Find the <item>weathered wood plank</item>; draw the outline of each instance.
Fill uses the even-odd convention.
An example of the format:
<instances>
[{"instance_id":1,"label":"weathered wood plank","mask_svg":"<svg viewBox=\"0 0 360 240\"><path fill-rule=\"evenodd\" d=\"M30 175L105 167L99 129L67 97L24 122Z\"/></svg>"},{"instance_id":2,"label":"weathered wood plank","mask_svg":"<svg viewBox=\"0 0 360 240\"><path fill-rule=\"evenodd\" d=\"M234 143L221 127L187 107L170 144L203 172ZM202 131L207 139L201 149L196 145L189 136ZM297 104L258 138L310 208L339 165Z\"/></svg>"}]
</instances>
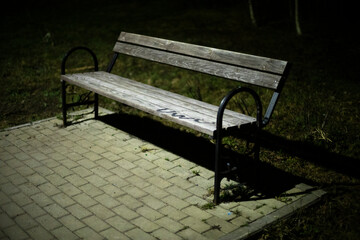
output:
<instances>
[{"instance_id":1,"label":"weathered wood plank","mask_svg":"<svg viewBox=\"0 0 360 240\"><path fill-rule=\"evenodd\" d=\"M228 64L259 70L282 75L283 74L287 64L287 62L285 61L236 52L224 50L192 44L169 40L153 37L145 36L131 33L121 32L118 41L122 42L135 44L175 53L178 53L186 55L205 59Z\"/></svg>"},{"instance_id":2,"label":"weathered wood plank","mask_svg":"<svg viewBox=\"0 0 360 240\"><path fill-rule=\"evenodd\" d=\"M276 89L281 79L281 76L252 70L245 68L225 64L196 58L162 51L160 50L123 43L117 42L114 48L114 51L120 53L153 61L200 72L233 80L239 81L255 85L272 89Z\"/></svg>"},{"instance_id":3,"label":"weathered wood plank","mask_svg":"<svg viewBox=\"0 0 360 240\"><path fill-rule=\"evenodd\" d=\"M97 73L74 74L62 75L61 79L73 84L84 88L120 102L157 116L164 118L206 134L213 136L216 129L215 123L216 121L216 111L214 116L204 115L200 112L198 112L198 108L184 108L185 103L178 100L178 104L174 104L174 102L168 102L151 95L147 95L146 91L138 90L134 92L134 88L127 89L127 87L123 88L119 87L123 78L115 75L103 72L95 72ZM234 117L228 117L224 116L224 128L234 127L239 125L239 121L237 118L236 123ZM253 123L253 118L248 118L246 122L242 114L238 114L239 118L243 118L241 123ZM168 98L172 98L172 96L178 94L167 92L163 89L162 91L167 93ZM108 78L109 76L114 79L110 81L104 81L103 78ZM204 106L211 104L203 103ZM123 84L121 85L125 86L128 84ZM143 84L145 86L149 85Z\"/></svg>"},{"instance_id":4,"label":"weathered wood plank","mask_svg":"<svg viewBox=\"0 0 360 240\"><path fill-rule=\"evenodd\" d=\"M120 88L125 88L136 93L150 96L173 105L178 105L182 107L180 108L190 109L193 111L199 112L200 114L212 117L216 116L218 110L218 106L207 104L201 101L194 99L178 94L169 92L152 86L128 79L120 77L116 75L100 72L93 72L92 75L100 80L109 82L115 85ZM224 113L225 118L232 123L237 122L238 125L244 124L256 120L253 118L243 114L239 116L239 113L230 110L226 110Z\"/></svg>"}]
</instances>

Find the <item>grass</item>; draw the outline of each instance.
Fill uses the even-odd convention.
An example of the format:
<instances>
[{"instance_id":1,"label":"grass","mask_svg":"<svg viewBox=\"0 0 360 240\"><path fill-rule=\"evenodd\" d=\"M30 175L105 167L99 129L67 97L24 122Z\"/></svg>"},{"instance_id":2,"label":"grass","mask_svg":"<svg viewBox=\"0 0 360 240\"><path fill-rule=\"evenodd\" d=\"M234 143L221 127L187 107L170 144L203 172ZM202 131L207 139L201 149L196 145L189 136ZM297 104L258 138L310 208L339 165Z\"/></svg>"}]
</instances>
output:
<instances>
[{"instance_id":1,"label":"grass","mask_svg":"<svg viewBox=\"0 0 360 240\"><path fill-rule=\"evenodd\" d=\"M90 47L99 56L99 69L104 70L111 57L111 49L120 31L139 33L286 60L292 62L292 69L271 122L265 130L285 143L278 148L262 148L261 160L293 175L302 177L328 192L321 202L309 209L304 210L257 235L254 239L355 239L360 235L359 223L360 198L359 173L354 164L359 160L360 150L359 70L356 64L360 50L349 17L343 19L350 21L334 21L341 16L335 14L333 18L319 17L312 11L302 14L303 37L296 36L289 10L284 7L267 11L258 5L259 27L252 26L248 13L247 1L235 1L225 0L220 3L213 1L147 1L143 0L124 2L108 0L99 3L95 1L70 1L56 2L49 6L43 1L25 3L23 8L9 5L2 17L2 30L0 34L0 83L3 87L0 96L0 129L57 115L61 112L61 104L59 76L62 56L72 47L82 45ZM201 74L170 68L165 66L121 56L113 72L192 97L217 104L224 95L238 84ZM91 59L84 53L78 53L67 66L72 72L92 65ZM101 106L117 111L123 106L101 97ZM255 89L262 93L264 102L269 98L270 92ZM75 95L80 91L72 88ZM230 140L227 145L235 147ZM320 12L319 3L315 9ZM271 146L280 141L274 141Z\"/></svg>"}]
</instances>

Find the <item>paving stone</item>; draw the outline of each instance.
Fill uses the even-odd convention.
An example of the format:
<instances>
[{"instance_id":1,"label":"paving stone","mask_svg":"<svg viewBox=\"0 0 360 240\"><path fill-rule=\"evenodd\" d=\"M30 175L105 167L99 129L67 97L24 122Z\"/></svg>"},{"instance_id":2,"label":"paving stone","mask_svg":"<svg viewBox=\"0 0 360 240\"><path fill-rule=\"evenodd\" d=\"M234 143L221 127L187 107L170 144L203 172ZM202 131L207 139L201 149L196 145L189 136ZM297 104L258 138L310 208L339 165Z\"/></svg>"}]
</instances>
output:
<instances>
[{"instance_id":1,"label":"paving stone","mask_svg":"<svg viewBox=\"0 0 360 240\"><path fill-rule=\"evenodd\" d=\"M17 216L15 219L15 221L21 228L26 230L27 229L32 228L38 225L38 223L32 217L27 214L22 214L24 215Z\"/></svg>"},{"instance_id":2,"label":"paving stone","mask_svg":"<svg viewBox=\"0 0 360 240\"><path fill-rule=\"evenodd\" d=\"M121 205L113 209L114 212L122 217L127 220L131 220L138 217L140 215L135 211L130 209L124 205Z\"/></svg>"},{"instance_id":3,"label":"paving stone","mask_svg":"<svg viewBox=\"0 0 360 240\"><path fill-rule=\"evenodd\" d=\"M111 197L114 198L118 197L126 193L120 189L112 184L108 184L108 185L102 187L102 190Z\"/></svg>"},{"instance_id":4,"label":"paving stone","mask_svg":"<svg viewBox=\"0 0 360 240\"><path fill-rule=\"evenodd\" d=\"M59 219L60 222L67 228L71 231L74 231L79 229L85 227L84 223L79 220L75 217L71 215L67 215Z\"/></svg>"},{"instance_id":5,"label":"paving stone","mask_svg":"<svg viewBox=\"0 0 360 240\"><path fill-rule=\"evenodd\" d=\"M97 187L90 183L85 185L84 185L78 188L82 191L91 197L93 197L93 198L99 195L104 193L101 189Z\"/></svg>"},{"instance_id":6,"label":"paving stone","mask_svg":"<svg viewBox=\"0 0 360 240\"><path fill-rule=\"evenodd\" d=\"M149 220L144 217L141 216L131 221L131 223L142 229L143 231L147 232L151 232L161 227L157 224Z\"/></svg>"},{"instance_id":7,"label":"paving stone","mask_svg":"<svg viewBox=\"0 0 360 240\"><path fill-rule=\"evenodd\" d=\"M210 229L210 230L202 234L202 236L206 237L208 239L215 239L217 240L224 235L224 233L217 229Z\"/></svg>"},{"instance_id":8,"label":"paving stone","mask_svg":"<svg viewBox=\"0 0 360 240\"><path fill-rule=\"evenodd\" d=\"M65 183L65 184L58 186L58 187L61 191L65 193L69 196L71 197L80 193L81 191L76 187L70 183Z\"/></svg>"},{"instance_id":9,"label":"paving stone","mask_svg":"<svg viewBox=\"0 0 360 240\"><path fill-rule=\"evenodd\" d=\"M9 217L13 218L20 215L24 213L24 210L17 205L16 203L12 202L6 204L1 206L2 209L7 213Z\"/></svg>"},{"instance_id":10,"label":"paving stone","mask_svg":"<svg viewBox=\"0 0 360 240\"><path fill-rule=\"evenodd\" d=\"M82 220L85 224L89 226L94 230L97 232L103 231L104 230L110 227L107 223L95 216L90 216Z\"/></svg>"},{"instance_id":11,"label":"paving stone","mask_svg":"<svg viewBox=\"0 0 360 240\"><path fill-rule=\"evenodd\" d=\"M42 215L46 213L46 212L35 203L31 203L27 205L22 208L32 217L35 218Z\"/></svg>"},{"instance_id":12,"label":"paving stone","mask_svg":"<svg viewBox=\"0 0 360 240\"><path fill-rule=\"evenodd\" d=\"M13 194L17 193L21 190L18 189L22 187L21 186L18 188L13 184L9 182L8 183L2 184L1 187L1 191L5 194L9 196ZM33 186L32 183L31 185Z\"/></svg>"},{"instance_id":13,"label":"paving stone","mask_svg":"<svg viewBox=\"0 0 360 240\"><path fill-rule=\"evenodd\" d=\"M0 213L0 229L2 229L6 228L15 224L13 220L5 213Z\"/></svg>"},{"instance_id":14,"label":"paving stone","mask_svg":"<svg viewBox=\"0 0 360 240\"><path fill-rule=\"evenodd\" d=\"M96 160L96 164L97 164L103 168L107 170L113 169L114 168L118 166L117 164L113 163L113 162L106 159L101 159L97 161ZM102 154L102 156L106 155L108 156L107 158L111 157L108 155L113 153L105 152L107 153ZM113 159L117 159L120 157L117 157L114 153L112 157Z\"/></svg>"},{"instance_id":15,"label":"paving stone","mask_svg":"<svg viewBox=\"0 0 360 240\"><path fill-rule=\"evenodd\" d=\"M155 220L155 223L164 228L174 233L179 231L184 228L184 225L183 225L176 221L168 217L165 217Z\"/></svg>"},{"instance_id":16,"label":"paving stone","mask_svg":"<svg viewBox=\"0 0 360 240\"><path fill-rule=\"evenodd\" d=\"M106 208L102 205L100 203L89 208L89 210L99 218L104 220L109 218L115 215L115 213Z\"/></svg>"},{"instance_id":17,"label":"paving stone","mask_svg":"<svg viewBox=\"0 0 360 240\"><path fill-rule=\"evenodd\" d=\"M31 229L27 230L27 232L32 238L33 239L37 239L48 240L53 239L53 238L52 234L51 234L42 227L40 226L38 226Z\"/></svg>"},{"instance_id":18,"label":"paving stone","mask_svg":"<svg viewBox=\"0 0 360 240\"><path fill-rule=\"evenodd\" d=\"M206 211L199 208L200 207L193 206L189 206L189 207L182 209L182 213L183 212L190 216L197 218L201 220L208 219L212 217L212 215L207 212Z\"/></svg>"},{"instance_id":19,"label":"paving stone","mask_svg":"<svg viewBox=\"0 0 360 240\"><path fill-rule=\"evenodd\" d=\"M167 205L162 201L157 198L154 197L150 195L148 195L140 199L142 202L154 209L157 210Z\"/></svg>"},{"instance_id":20,"label":"paving stone","mask_svg":"<svg viewBox=\"0 0 360 240\"><path fill-rule=\"evenodd\" d=\"M112 185L115 187L120 189L121 188L129 184L125 179L121 178L120 177L116 175L111 175L113 176L110 176L104 179L107 181ZM103 188L102 186L102 189L106 187L105 185Z\"/></svg>"},{"instance_id":21,"label":"paving stone","mask_svg":"<svg viewBox=\"0 0 360 240\"><path fill-rule=\"evenodd\" d=\"M120 202L118 201L114 198L106 194L101 194L103 195L100 195L96 197L95 196L95 200L102 204L104 206L110 209L111 208L113 208L120 205Z\"/></svg>"},{"instance_id":22,"label":"paving stone","mask_svg":"<svg viewBox=\"0 0 360 240\"><path fill-rule=\"evenodd\" d=\"M130 240L130 238L129 238L125 235L118 231L113 228L110 228L106 230L101 232L100 234L106 239L123 240Z\"/></svg>"},{"instance_id":23,"label":"paving stone","mask_svg":"<svg viewBox=\"0 0 360 240\"><path fill-rule=\"evenodd\" d=\"M64 166L60 165L61 166L56 167L53 169L60 177L65 178L65 177L70 175L74 173L73 172Z\"/></svg>"},{"instance_id":24,"label":"paving stone","mask_svg":"<svg viewBox=\"0 0 360 240\"><path fill-rule=\"evenodd\" d=\"M165 180L160 177L156 176L154 176L149 178L148 177L147 181L152 184L160 188L164 189L172 185L173 184Z\"/></svg>"},{"instance_id":25,"label":"paving stone","mask_svg":"<svg viewBox=\"0 0 360 240\"><path fill-rule=\"evenodd\" d=\"M49 231L53 229L57 228L61 226L60 222L59 222L51 216L47 214L42 216L41 216L35 219L45 228L45 229Z\"/></svg>"},{"instance_id":26,"label":"paving stone","mask_svg":"<svg viewBox=\"0 0 360 240\"><path fill-rule=\"evenodd\" d=\"M102 240L103 238L102 236L98 234L93 230L89 227L85 227L81 229L80 229L76 231L75 230L76 235L77 235L82 239L95 239L93 240L97 239Z\"/></svg>"},{"instance_id":27,"label":"paving stone","mask_svg":"<svg viewBox=\"0 0 360 240\"><path fill-rule=\"evenodd\" d=\"M54 174L46 176L46 178L49 182L55 186L57 186L57 187L66 183L68 182L64 179L64 178L57 174Z\"/></svg>"},{"instance_id":28,"label":"paving stone","mask_svg":"<svg viewBox=\"0 0 360 240\"><path fill-rule=\"evenodd\" d=\"M179 210L184 208L190 205L190 204L174 196L171 195L166 197L162 200L166 203L174 207Z\"/></svg>"},{"instance_id":29,"label":"paving stone","mask_svg":"<svg viewBox=\"0 0 360 240\"><path fill-rule=\"evenodd\" d=\"M124 195L117 198L117 200L121 203L125 205L130 209L134 209L133 210L144 205L144 204L132 197L133 196L128 195Z\"/></svg>"},{"instance_id":30,"label":"paving stone","mask_svg":"<svg viewBox=\"0 0 360 240\"><path fill-rule=\"evenodd\" d=\"M57 194L60 193L60 190L56 187L50 183L48 182L45 183L39 186L38 187L39 190L48 196L52 196Z\"/></svg>"},{"instance_id":31,"label":"paving stone","mask_svg":"<svg viewBox=\"0 0 360 240\"><path fill-rule=\"evenodd\" d=\"M74 174L70 175L64 178L76 187L82 186L83 185L87 183L88 183L88 182L78 175L77 174Z\"/></svg>"},{"instance_id":32,"label":"paving stone","mask_svg":"<svg viewBox=\"0 0 360 240\"><path fill-rule=\"evenodd\" d=\"M148 178L146 181L145 180L135 175L131 175L133 176L128 177L126 180L133 185L141 189L142 189L150 185L149 180Z\"/></svg>"},{"instance_id":33,"label":"paving stone","mask_svg":"<svg viewBox=\"0 0 360 240\"><path fill-rule=\"evenodd\" d=\"M4 229L3 230L7 236L11 239L28 239L28 235L19 227L16 225L14 225L8 228Z\"/></svg>"},{"instance_id":34,"label":"paving stone","mask_svg":"<svg viewBox=\"0 0 360 240\"><path fill-rule=\"evenodd\" d=\"M91 169L92 172L96 174L100 177L103 178L105 178L109 176L113 175L113 173L100 166L96 166L96 167Z\"/></svg>"},{"instance_id":35,"label":"paving stone","mask_svg":"<svg viewBox=\"0 0 360 240\"><path fill-rule=\"evenodd\" d=\"M154 185L150 185L142 190L144 190L144 191L148 193L152 196L156 198L161 199L164 197L168 196L169 194L169 193Z\"/></svg>"},{"instance_id":36,"label":"paving stone","mask_svg":"<svg viewBox=\"0 0 360 240\"><path fill-rule=\"evenodd\" d=\"M190 216L180 221L180 223L184 225L184 226L188 226L192 229L200 233L202 233L210 229L210 225L207 224L203 221L197 218L195 218Z\"/></svg>"},{"instance_id":37,"label":"paving stone","mask_svg":"<svg viewBox=\"0 0 360 240\"><path fill-rule=\"evenodd\" d=\"M136 210L137 213L143 216L151 221L153 221L162 217L164 216L160 213L147 206L142 206Z\"/></svg>"},{"instance_id":38,"label":"paving stone","mask_svg":"<svg viewBox=\"0 0 360 240\"><path fill-rule=\"evenodd\" d=\"M168 192L177 197L181 199L184 199L191 196L192 194L181 188L177 186L173 185L174 186L171 186L165 189Z\"/></svg>"},{"instance_id":39,"label":"paving stone","mask_svg":"<svg viewBox=\"0 0 360 240\"><path fill-rule=\"evenodd\" d=\"M204 221L208 224L213 227L219 227L219 230L225 233L227 233L231 232L239 227L238 225L235 225L226 221L225 220L215 216L214 216Z\"/></svg>"},{"instance_id":40,"label":"paving stone","mask_svg":"<svg viewBox=\"0 0 360 240\"><path fill-rule=\"evenodd\" d=\"M135 226L131 223L130 222L125 220L119 216L115 216L106 220L106 222L112 226L116 229L121 232L125 232L129 230L134 228Z\"/></svg>"},{"instance_id":41,"label":"paving stone","mask_svg":"<svg viewBox=\"0 0 360 240\"><path fill-rule=\"evenodd\" d=\"M171 206L165 206L165 207L159 210L159 212L160 212L166 216L167 216L177 221L178 221L188 216L188 215Z\"/></svg>"},{"instance_id":42,"label":"paving stone","mask_svg":"<svg viewBox=\"0 0 360 240\"><path fill-rule=\"evenodd\" d=\"M68 214L68 211L67 211L63 208L57 204L53 204L45 207L43 208L54 217L57 218L59 218Z\"/></svg>"},{"instance_id":43,"label":"paving stone","mask_svg":"<svg viewBox=\"0 0 360 240\"><path fill-rule=\"evenodd\" d=\"M128 185L124 187L123 186L122 190L124 193L129 194L133 197L136 198L140 198L145 196L149 194L144 191L136 187L131 185Z\"/></svg>"},{"instance_id":44,"label":"paving stone","mask_svg":"<svg viewBox=\"0 0 360 240\"><path fill-rule=\"evenodd\" d=\"M94 174L92 175L85 178L85 179L92 184L97 187L101 187L107 184L107 181L106 181L102 178Z\"/></svg>"},{"instance_id":45,"label":"paving stone","mask_svg":"<svg viewBox=\"0 0 360 240\"><path fill-rule=\"evenodd\" d=\"M54 173L55 172L46 166L40 166L33 169L42 176L44 177L46 176Z\"/></svg>"},{"instance_id":46,"label":"paving stone","mask_svg":"<svg viewBox=\"0 0 360 240\"><path fill-rule=\"evenodd\" d=\"M157 239L165 239L178 240L182 240L182 238L164 228L159 228L161 229L158 229L151 233L151 235L155 237Z\"/></svg>"},{"instance_id":47,"label":"paving stone","mask_svg":"<svg viewBox=\"0 0 360 240\"><path fill-rule=\"evenodd\" d=\"M63 194L62 192L52 197L52 199L62 207L65 208L69 206L74 204L75 202L74 200L64 193Z\"/></svg>"},{"instance_id":48,"label":"paving stone","mask_svg":"<svg viewBox=\"0 0 360 240\"><path fill-rule=\"evenodd\" d=\"M68 229L65 227L61 227L52 231L52 234L57 238L55 239L64 240L73 240L78 239L78 236L77 236Z\"/></svg>"},{"instance_id":49,"label":"paving stone","mask_svg":"<svg viewBox=\"0 0 360 240\"><path fill-rule=\"evenodd\" d=\"M43 193L41 192L36 194L35 194L31 196L31 199L35 202L41 207L44 207L49 205L53 203L53 200Z\"/></svg>"},{"instance_id":50,"label":"paving stone","mask_svg":"<svg viewBox=\"0 0 360 240\"><path fill-rule=\"evenodd\" d=\"M93 174L89 169L85 168L82 166L78 166L74 168L73 167L72 171L77 174L81 177L84 178L92 174Z\"/></svg>"},{"instance_id":51,"label":"paving stone","mask_svg":"<svg viewBox=\"0 0 360 240\"><path fill-rule=\"evenodd\" d=\"M130 239L134 239L151 240L157 240L154 237L140 229L136 228L134 229L133 229L125 233L126 235L130 237Z\"/></svg>"},{"instance_id":52,"label":"paving stone","mask_svg":"<svg viewBox=\"0 0 360 240\"><path fill-rule=\"evenodd\" d=\"M91 215L91 212L85 209L85 208L78 204L76 204L66 208L67 211L71 214L79 219L82 219Z\"/></svg>"},{"instance_id":53,"label":"paving stone","mask_svg":"<svg viewBox=\"0 0 360 240\"><path fill-rule=\"evenodd\" d=\"M208 238L204 236L201 235L201 234L190 228L187 228L177 233L177 235L181 236L184 239L189 239L204 240L208 240Z\"/></svg>"}]
</instances>

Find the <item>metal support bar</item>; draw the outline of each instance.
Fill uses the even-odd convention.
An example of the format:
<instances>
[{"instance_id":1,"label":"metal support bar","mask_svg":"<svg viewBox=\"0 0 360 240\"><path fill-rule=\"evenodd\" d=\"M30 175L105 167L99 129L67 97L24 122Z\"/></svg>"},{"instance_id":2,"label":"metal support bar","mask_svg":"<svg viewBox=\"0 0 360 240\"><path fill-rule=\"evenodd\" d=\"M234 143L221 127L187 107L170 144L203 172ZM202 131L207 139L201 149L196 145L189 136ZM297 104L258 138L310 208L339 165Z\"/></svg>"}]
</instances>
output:
<instances>
[{"instance_id":1,"label":"metal support bar","mask_svg":"<svg viewBox=\"0 0 360 240\"><path fill-rule=\"evenodd\" d=\"M61 74L65 76L66 68L66 62L69 56L73 53L78 50L84 50L88 52L92 56L94 63L94 71L98 71L98 61L96 56L94 52L88 48L83 46L79 46L71 49L66 53L62 60L61 67ZM66 83L63 79L61 82L62 86L62 100L63 120L63 126L66 127L67 125L67 110L69 107L82 105L83 103L77 103L67 104L66 101ZM98 97L96 93L94 102L90 102L88 101L84 104L89 103L94 103L94 107L95 117L96 119L98 116Z\"/></svg>"},{"instance_id":2,"label":"metal support bar","mask_svg":"<svg viewBox=\"0 0 360 240\"><path fill-rule=\"evenodd\" d=\"M223 115L227 105L231 98L237 94L241 92L247 92L251 94L254 99L256 104L257 112L256 120L257 130L259 130L262 126L262 106L259 95L253 90L249 88L245 88L239 87L229 92L223 99L220 104L217 116L216 129L217 127L216 134L215 159L215 169L214 192L214 203L219 205L220 199L220 184L223 177L220 172L221 171L220 167L222 144L222 127Z\"/></svg>"}]
</instances>

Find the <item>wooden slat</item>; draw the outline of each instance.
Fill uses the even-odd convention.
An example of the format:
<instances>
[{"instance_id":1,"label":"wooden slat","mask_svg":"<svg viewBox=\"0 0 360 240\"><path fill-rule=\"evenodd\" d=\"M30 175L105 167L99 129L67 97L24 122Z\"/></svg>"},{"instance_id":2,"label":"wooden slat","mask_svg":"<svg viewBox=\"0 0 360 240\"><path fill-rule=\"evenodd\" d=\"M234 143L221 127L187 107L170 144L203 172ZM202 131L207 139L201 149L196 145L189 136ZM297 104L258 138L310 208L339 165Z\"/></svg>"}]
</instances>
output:
<instances>
[{"instance_id":1,"label":"wooden slat","mask_svg":"<svg viewBox=\"0 0 360 240\"><path fill-rule=\"evenodd\" d=\"M214 111L214 116L210 116L208 113L204 115L197 107L191 109L190 105L183 107L189 103L187 103L175 98L182 95L180 95L159 89L157 90L163 97L144 91L148 86L152 92L153 87L142 83L143 87L135 91L134 92L135 87L128 83L133 80L122 81L124 78L104 72L95 72L97 73L74 74L62 75L61 79L75 85L79 86L107 97L149 113L172 121L191 128L203 133L213 136L216 129L215 123L216 119L216 111ZM254 119L237 113L239 117L235 123L235 118L231 116L236 112L224 116L224 128L236 126L240 123L238 119L242 118L242 123L253 123ZM205 109L210 109L207 103L199 102L203 105ZM176 99L168 102L167 99Z\"/></svg>"},{"instance_id":2,"label":"wooden slat","mask_svg":"<svg viewBox=\"0 0 360 240\"><path fill-rule=\"evenodd\" d=\"M235 65L240 67L244 67L268 72L283 75L287 62L285 61L241 53L203 46L158 38L140 35L131 33L121 32L118 41L128 43L144 46L175 53L179 53L185 55L201 58L218 62L230 64Z\"/></svg>"},{"instance_id":3,"label":"wooden slat","mask_svg":"<svg viewBox=\"0 0 360 240\"><path fill-rule=\"evenodd\" d=\"M153 61L200 72L233 80L235 80L255 85L272 89L276 89L282 76L252 70L245 68L225 64L196 58L167 52L160 50L124 43L117 42L114 48L114 51L120 53Z\"/></svg>"},{"instance_id":4,"label":"wooden slat","mask_svg":"<svg viewBox=\"0 0 360 240\"><path fill-rule=\"evenodd\" d=\"M199 113L198 117L203 116L207 116L213 119L216 115L218 110L218 106L208 104L198 100L183 96L179 94L169 92L152 86L128 79L120 77L116 75L103 72L95 72L90 74L100 80L116 85L116 87L129 90L129 91L139 95L144 96L150 97L153 99L157 99L164 102L170 106L176 106L180 109L188 110ZM231 125L238 125L245 124L249 122L255 121L255 119L246 115L240 114L234 111L226 110L224 113L225 120Z\"/></svg>"}]
</instances>

